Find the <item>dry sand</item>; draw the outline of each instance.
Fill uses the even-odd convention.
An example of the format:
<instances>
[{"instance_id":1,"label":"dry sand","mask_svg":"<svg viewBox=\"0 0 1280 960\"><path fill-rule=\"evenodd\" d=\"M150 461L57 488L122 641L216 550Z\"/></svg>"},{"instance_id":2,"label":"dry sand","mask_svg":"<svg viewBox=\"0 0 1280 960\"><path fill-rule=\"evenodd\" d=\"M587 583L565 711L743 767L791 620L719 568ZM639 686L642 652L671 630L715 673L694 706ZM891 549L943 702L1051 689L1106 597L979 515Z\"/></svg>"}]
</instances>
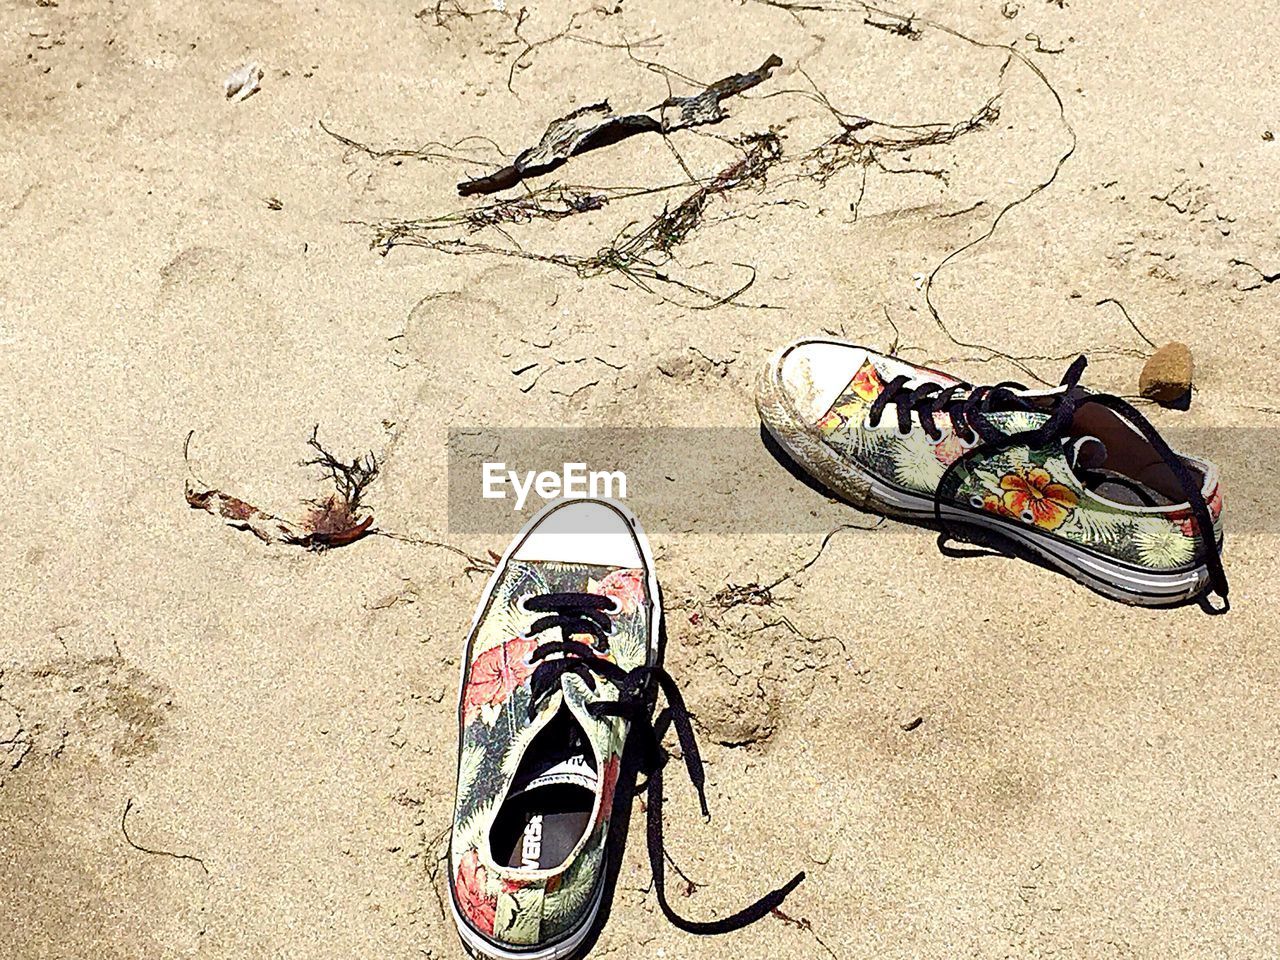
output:
<instances>
[{"instance_id":1,"label":"dry sand","mask_svg":"<svg viewBox=\"0 0 1280 960\"><path fill-rule=\"evenodd\" d=\"M182 442L189 430L200 476L273 510L323 490L297 463L314 424L335 451L376 451L385 467L370 496L380 530L500 552L505 536L449 533L444 469L447 426L649 425L753 427L752 379L766 353L790 337L824 328L888 348L887 308L913 353L987 380L1022 375L1011 363L946 339L928 314L920 279L1049 175L1073 142L1048 88L1023 61L924 24L915 39L866 24L862 9L785 11L754 2L530 4L516 35L517 6L462 17L444 3L207 4L6 0L0 7L0 339L5 505L0 544L0 956L18 958L393 958L461 956L432 868L452 805L456 660L483 580L450 550L375 536L324 554L262 543L184 504ZM635 829L598 957L1263 957L1280 955L1280 720L1276 717L1278 566L1262 444L1276 423L1277 236L1277 4L1109 4L1080 0L984 2L923 2L913 12L993 45L1015 43L1057 89L1078 143L1055 181L938 274L931 295L956 339L1027 357L1092 353L1091 385L1132 394L1144 345L1103 298L1119 298L1154 341L1185 340L1197 356L1197 394L1189 413L1152 411L1162 429L1193 428L1226 470L1232 614L1128 609L1021 561L942 559L926 529L843 531L765 607L720 608L710 599L728 584L768 583L814 558L825 531L862 517L790 478L763 449L717 492L716 510L761 487L806 525L757 535L654 532L669 607L670 668L683 681L704 741L714 819L705 825L673 770L667 839L688 874L706 885L678 903L692 915L714 917L803 867L809 876L778 917L719 940L690 938L658 913ZM665 98L668 78L627 56L634 54L706 83L779 54L785 65L712 128L636 138L577 158L545 182L656 186L713 174L739 155L723 138L775 129L792 157L839 131L810 90L845 112L903 124L962 122L999 91L1000 120L949 144L846 167L822 186L775 167L768 184L716 200L671 267L720 293L757 274L741 303L702 311L678 290L641 291L616 274L586 278L549 263L401 248L379 257L362 222L464 209L453 185L500 160L480 142L465 161L378 158L336 142L319 124L380 149L489 135L509 159L565 112L607 95L620 109ZM589 254L688 193L686 188L507 231L528 249ZM262 91L239 104L223 99L222 79L250 58L264 65ZM1067 361L1027 361L1052 381Z\"/></svg>"}]
</instances>

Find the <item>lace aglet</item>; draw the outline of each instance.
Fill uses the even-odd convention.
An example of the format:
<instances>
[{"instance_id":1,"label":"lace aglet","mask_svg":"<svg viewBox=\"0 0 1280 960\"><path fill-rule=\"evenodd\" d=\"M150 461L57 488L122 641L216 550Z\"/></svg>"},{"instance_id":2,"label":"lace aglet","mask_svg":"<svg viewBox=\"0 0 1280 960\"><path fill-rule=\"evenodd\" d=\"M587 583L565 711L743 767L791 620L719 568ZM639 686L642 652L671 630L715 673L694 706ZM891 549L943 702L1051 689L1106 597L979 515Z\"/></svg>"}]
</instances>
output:
<instances>
[{"instance_id":1,"label":"lace aglet","mask_svg":"<svg viewBox=\"0 0 1280 960\"><path fill-rule=\"evenodd\" d=\"M1211 615L1221 615L1230 611L1230 602L1226 593L1220 590L1215 590L1203 595L1201 602L1203 610ZM1221 600L1220 604L1215 604L1213 600L1215 596Z\"/></svg>"}]
</instances>

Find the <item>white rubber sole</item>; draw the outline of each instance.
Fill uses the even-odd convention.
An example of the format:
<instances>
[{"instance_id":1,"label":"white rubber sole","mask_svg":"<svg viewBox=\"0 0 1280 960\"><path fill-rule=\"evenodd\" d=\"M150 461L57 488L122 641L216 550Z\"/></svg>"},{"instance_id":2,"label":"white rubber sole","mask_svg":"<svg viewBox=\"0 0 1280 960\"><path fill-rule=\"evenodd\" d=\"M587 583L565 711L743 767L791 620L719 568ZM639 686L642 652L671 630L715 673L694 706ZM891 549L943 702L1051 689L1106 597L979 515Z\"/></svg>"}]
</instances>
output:
<instances>
[{"instance_id":1,"label":"white rubber sole","mask_svg":"<svg viewBox=\"0 0 1280 960\"><path fill-rule=\"evenodd\" d=\"M792 407L781 382L780 353L772 358L757 383L757 405L763 424L775 441L800 468L838 495L859 508L907 520L934 520L934 500L893 487L840 456L807 426ZM1135 605L1166 606L1185 602L1203 593L1208 584L1208 571L1204 566L1167 572L1142 570L989 514L948 504L942 507L943 520L991 530L1028 549L1052 567L1105 596Z\"/></svg>"},{"instance_id":2,"label":"white rubber sole","mask_svg":"<svg viewBox=\"0 0 1280 960\"><path fill-rule=\"evenodd\" d=\"M584 501L608 507L625 521L634 535L646 573L646 588L651 599L649 666L655 665L660 655L662 608L654 561L649 543L636 517L627 507L613 500L601 498L575 498L554 501L535 514L521 529L496 565L478 604L468 633L467 648L468 653L478 624L510 559L521 547L534 529L551 513ZM516 949L499 946L472 929L459 913L454 895L452 869L447 877L450 911L465 949L474 957L492 960L562 960L579 949L595 925L602 903L608 865L606 837L606 854L601 860L600 875L592 901L580 924L565 937L548 946ZM460 665L458 707L460 722L468 657L464 656Z\"/></svg>"}]
</instances>

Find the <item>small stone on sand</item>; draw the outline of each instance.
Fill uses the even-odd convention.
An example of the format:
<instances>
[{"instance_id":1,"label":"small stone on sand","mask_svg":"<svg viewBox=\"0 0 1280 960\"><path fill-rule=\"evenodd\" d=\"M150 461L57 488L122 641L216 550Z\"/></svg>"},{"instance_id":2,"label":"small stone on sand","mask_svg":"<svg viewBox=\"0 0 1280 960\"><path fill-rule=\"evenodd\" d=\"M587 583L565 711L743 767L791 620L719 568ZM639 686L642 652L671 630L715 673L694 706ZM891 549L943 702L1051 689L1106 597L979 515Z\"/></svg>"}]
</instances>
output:
<instances>
[{"instance_id":1,"label":"small stone on sand","mask_svg":"<svg viewBox=\"0 0 1280 960\"><path fill-rule=\"evenodd\" d=\"M1140 375L1139 390L1141 396L1163 405L1173 404L1184 398L1191 389L1193 372L1193 362L1190 350L1184 343L1174 341L1162 346L1147 360Z\"/></svg>"}]
</instances>

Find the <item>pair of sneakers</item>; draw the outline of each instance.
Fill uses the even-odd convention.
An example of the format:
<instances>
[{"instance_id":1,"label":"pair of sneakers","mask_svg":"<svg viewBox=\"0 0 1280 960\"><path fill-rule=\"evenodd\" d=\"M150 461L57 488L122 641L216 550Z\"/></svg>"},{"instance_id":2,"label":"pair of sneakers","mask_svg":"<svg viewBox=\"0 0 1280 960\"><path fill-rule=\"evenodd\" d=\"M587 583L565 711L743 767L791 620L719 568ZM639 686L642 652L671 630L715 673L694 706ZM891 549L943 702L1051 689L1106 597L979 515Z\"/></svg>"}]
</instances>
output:
<instances>
[{"instance_id":1,"label":"pair of sneakers","mask_svg":"<svg viewBox=\"0 0 1280 960\"><path fill-rule=\"evenodd\" d=\"M638 746L648 780L648 851L659 905L677 927L712 934L737 928L777 908L804 874L724 920L698 923L676 916L665 897L662 831L662 733L672 723L706 817L702 770L693 730L678 690L661 665L661 601L648 544L633 515L617 503L583 499L552 503L526 526L497 566L476 613L462 665L457 796L450 851L451 904L463 942L473 954L505 960L555 960L576 953L594 926L605 892L614 799L629 739ZM977 386L844 341L807 337L773 355L759 380L756 402L765 427L785 452L822 485L864 509L937 523L942 538L977 530L993 533L1104 594L1134 603L1171 604L1214 591L1226 602L1228 587L1221 561L1221 489L1217 469L1208 461L1176 454L1131 404L1078 386L1085 361L1077 359L1058 388L1036 391L1011 383ZM651 716L659 691L669 704L656 725Z\"/></svg>"}]
</instances>

